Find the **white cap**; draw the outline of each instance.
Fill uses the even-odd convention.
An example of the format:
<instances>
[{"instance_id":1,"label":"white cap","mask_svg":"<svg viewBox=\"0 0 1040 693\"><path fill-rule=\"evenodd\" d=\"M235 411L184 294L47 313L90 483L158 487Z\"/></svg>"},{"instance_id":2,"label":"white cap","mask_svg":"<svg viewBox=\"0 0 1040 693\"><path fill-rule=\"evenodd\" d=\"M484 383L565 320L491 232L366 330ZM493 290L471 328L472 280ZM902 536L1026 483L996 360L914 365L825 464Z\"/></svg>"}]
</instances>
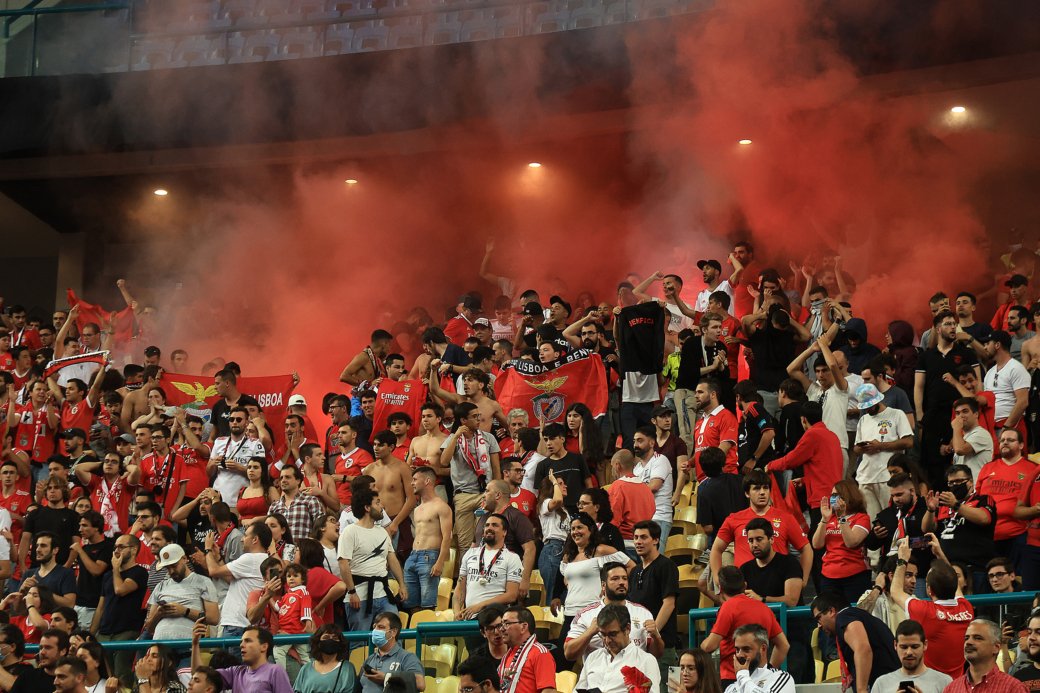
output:
<instances>
[{"instance_id":1,"label":"white cap","mask_svg":"<svg viewBox=\"0 0 1040 693\"><path fill-rule=\"evenodd\" d=\"M156 564L156 568L165 568L175 564L186 556L182 547L177 544L168 544L159 551L159 558Z\"/></svg>"},{"instance_id":2,"label":"white cap","mask_svg":"<svg viewBox=\"0 0 1040 693\"><path fill-rule=\"evenodd\" d=\"M290 396L288 402L288 406L302 406L307 407L307 402L303 395L298 394L294 394Z\"/></svg>"}]
</instances>

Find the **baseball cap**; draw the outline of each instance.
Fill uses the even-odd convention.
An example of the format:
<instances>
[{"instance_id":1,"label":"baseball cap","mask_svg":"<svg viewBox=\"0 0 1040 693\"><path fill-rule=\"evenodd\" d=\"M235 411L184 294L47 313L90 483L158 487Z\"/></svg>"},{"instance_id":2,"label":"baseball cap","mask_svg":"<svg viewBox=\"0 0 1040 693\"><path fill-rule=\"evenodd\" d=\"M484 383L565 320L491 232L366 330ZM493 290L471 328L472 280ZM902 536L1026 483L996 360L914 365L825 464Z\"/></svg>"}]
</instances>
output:
<instances>
[{"instance_id":1,"label":"baseball cap","mask_svg":"<svg viewBox=\"0 0 1040 693\"><path fill-rule=\"evenodd\" d=\"M117 440L121 440L124 442L133 444L137 441L133 435L128 433L125 433L118 436Z\"/></svg>"},{"instance_id":2,"label":"baseball cap","mask_svg":"<svg viewBox=\"0 0 1040 693\"><path fill-rule=\"evenodd\" d=\"M160 349L156 346L152 345L145 348L143 352L145 356L159 356L161 353Z\"/></svg>"},{"instance_id":3,"label":"baseball cap","mask_svg":"<svg viewBox=\"0 0 1040 693\"><path fill-rule=\"evenodd\" d=\"M564 307L567 313L568 317L572 314L572 306L561 297L557 295L551 296L549 301L550 305L555 304L559 304Z\"/></svg>"},{"instance_id":4,"label":"baseball cap","mask_svg":"<svg viewBox=\"0 0 1040 693\"><path fill-rule=\"evenodd\" d=\"M525 304L520 313L524 315L529 315L536 318L542 317L544 313L541 305L537 302L532 301Z\"/></svg>"},{"instance_id":5,"label":"baseball cap","mask_svg":"<svg viewBox=\"0 0 1040 693\"><path fill-rule=\"evenodd\" d=\"M884 401L884 396L877 389L875 385L868 383L864 383L856 388L855 394L858 409L863 410L869 409Z\"/></svg>"},{"instance_id":6,"label":"baseball cap","mask_svg":"<svg viewBox=\"0 0 1040 693\"><path fill-rule=\"evenodd\" d=\"M1009 287L1015 287L1028 285L1028 278L1021 274L1013 274L1004 284L1004 286Z\"/></svg>"},{"instance_id":7,"label":"baseball cap","mask_svg":"<svg viewBox=\"0 0 1040 693\"><path fill-rule=\"evenodd\" d=\"M82 438L86 441L87 436L86 432L80 428L69 428L64 430L63 430L61 434L63 438L68 439L78 437Z\"/></svg>"},{"instance_id":8,"label":"baseball cap","mask_svg":"<svg viewBox=\"0 0 1040 693\"><path fill-rule=\"evenodd\" d=\"M658 406L652 411L651 418L656 418L662 416L670 416L676 413L673 409L665 406Z\"/></svg>"},{"instance_id":9,"label":"baseball cap","mask_svg":"<svg viewBox=\"0 0 1040 693\"><path fill-rule=\"evenodd\" d=\"M721 272L722 268L720 263L716 260L712 259L702 259L696 263L698 269L703 270L704 268L709 266L714 268L716 271Z\"/></svg>"},{"instance_id":10,"label":"baseball cap","mask_svg":"<svg viewBox=\"0 0 1040 693\"><path fill-rule=\"evenodd\" d=\"M985 338L984 343L996 342L1002 346L1006 350L1010 350L1012 343L1012 338L1010 334L1003 330L994 330L989 336Z\"/></svg>"},{"instance_id":11,"label":"baseball cap","mask_svg":"<svg viewBox=\"0 0 1040 693\"><path fill-rule=\"evenodd\" d=\"M293 394L288 401L288 406L307 406L307 402L303 395L297 394Z\"/></svg>"},{"instance_id":12,"label":"baseball cap","mask_svg":"<svg viewBox=\"0 0 1040 693\"><path fill-rule=\"evenodd\" d=\"M161 549L159 553L159 557L156 564L156 568L165 568L175 564L186 556L182 547L177 544L168 544Z\"/></svg>"},{"instance_id":13,"label":"baseball cap","mask_svg":"<svg viewBox=\"0 0 1040 693\"><path fill-rule=\"evenodd\" d=\"M476 318L472 323L474 327L480 326L485 327L490 329L491 325L490 326L490 321L486 318Z\"/></svg>"}]
</instances>

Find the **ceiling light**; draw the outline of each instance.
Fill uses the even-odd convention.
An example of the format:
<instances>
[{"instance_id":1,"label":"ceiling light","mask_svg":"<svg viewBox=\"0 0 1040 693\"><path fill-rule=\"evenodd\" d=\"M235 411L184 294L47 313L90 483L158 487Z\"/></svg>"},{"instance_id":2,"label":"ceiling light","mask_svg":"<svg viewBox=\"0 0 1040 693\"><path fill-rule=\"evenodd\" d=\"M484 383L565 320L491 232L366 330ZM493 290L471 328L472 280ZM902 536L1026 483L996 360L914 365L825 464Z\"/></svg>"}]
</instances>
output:
<instances>
[{"instance_id":1,"label":"ceiling light","mask_svg":"<svg viewBox=\"0 0 1040 693\"><path fill-rule=\"evenodd\" d=\"M354 185L358 184L358 180L356 179L351 178L345 180L345 184L353 186Z\"/></svg>"},{"instance_id":2,"label":"ceiling light","mask_svg":"<svg viewBox=\"0 0 1040 693\"><path fill-rule=\"evenodd\" d=\"M528 165L529 168L539 168L543 165L542 164L538 162L530 162Z\"/></svg>"},{"instance_id":3,"label":"ceiling light","mask_svg":"<svg viewBox=\"0 0 1040 693\"><path fill-rule=\"evenodd\" d=\"M743 145L748 145L752 144L752 140L748 139L742 139L738 141L738 144Z\"/></svg>"},{"instance_id":4,"label":"ceiling light","mask_svg":"<svg viewBox=\"0 0 1040 693\"><path fill-rule=\"evenodd\" d=\"M154 195L162 197L166 196L169 194L167 190L162 188L158 188L153 191Z\"/></svg>"},{"instance_id":5,"label":"ceiling light","mask_svg":"<svg viewBox=\"0 0 1040 693\"><path fill-rule=\"evenodd\" d=\"M963 106L955 106L950 109L951 113L958 114L962 114L966 112L966 108Z\"/></svg>"}]
</instances>

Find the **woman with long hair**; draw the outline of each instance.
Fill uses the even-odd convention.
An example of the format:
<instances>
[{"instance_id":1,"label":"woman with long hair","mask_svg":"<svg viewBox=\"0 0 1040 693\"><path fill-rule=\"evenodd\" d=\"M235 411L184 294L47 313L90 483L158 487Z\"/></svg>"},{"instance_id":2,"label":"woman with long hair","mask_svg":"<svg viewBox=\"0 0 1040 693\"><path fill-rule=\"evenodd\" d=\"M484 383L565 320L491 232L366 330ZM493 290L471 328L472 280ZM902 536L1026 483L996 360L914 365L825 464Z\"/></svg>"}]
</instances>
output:
<instances>
[{"instance_id":1,"label":"woman with long hair","mask_svg":"<svg viewBox=\"0 0 1040 693\"><path fill-rule=\"evenodd\" d=\"M538 558L538 567L545 589L545 594L550 598L555 594L564 543L567 537L569 516L564 506L566 487L562 479L558 479L551 470L542 481L536 501L538 516L542 539L542 546Z\"/></svg>"},{"instance_id":2,"label":"woman with long hair","mask_svg":"<svg viewBox=\"0 0 1040 693\"><path fill-rule=\"evenodd\" d=\"M327 624L318 628L310 638L311 661L301 669L295 681L293 690L297 693L323 693L327 691L352 691L355 685L356 675L353 666L347 659L348 653L348 644L336 624Z\"/></svg>"},{"instance_id":3,"label":"woman with long hair","mask_svg":"<svg viewBox=\"0 0 1040 693\"><path fill-rule=\"evenodd\" d=\"M864 543L871 530L870 519L865 510L865 502L857 484L849 480L841 480L834 485L830 498L822 499L820 508L822 517L812 537L812 546L815 551L825 550L822 560L821 590L832 590L840 594L850 602L856 602L863 593L870 588L871 576L866 557Z\"/></svg>"},{"instance_id":4,"label":"woman with long hair","mask_svg":"<svg viewBox=\"0 0 1040 693\"><path fill-rule=\"evenodd\" d=\"M132 693L187 693L186 689L179 679L177 672L177 659L169 648L161 645L154 645L149 647L144 656L140 657L135 664L135 670L136 680L132 688Z\"/></svg>"},{"instance_id":5,"label":"woman with long hair","mask_svg":"<svg viewBox=\"0 0 1040 693\"><path fill-rule=\"evenodd\" d=\"M600 428L590 410L584 403L576 402L567 407L565 418L566 437L565 444L567 451L579 454L584 458L589 469L594 471L598 469L604 458L604 450Z\"/></svg>"},{"instance_id":6,"label":"woman with long hair","mask_svg":"<svg viewBox=\"0 0 1040 693\"><path fill-rule=\"evenodd\" d=\"M569 632L570 623L579 611L597 602L601 596L602 586L600 570L606 564L615 562L620 563L630 571L635 567L634 562L622 551L602 542L596 522L588 513L579 512L570 518L570 531L564 547L560 569L566 588L566 595L562 602L564 613L564 622L561 634ZM555 615L561 605L561 599L555 595L550 607Z\"/></svg>"},{"instance_id":7,"label":"woman with long hair","mask_svg":"<svg viewBox=\"0 0 1040 693\"><path fill-rule=\"evenodd\" d=\"M55 604L52 591L44 585L35 585L23 591L14 591L0 602L0 609L10 614L10 623L18 627L23 634L26 644L39 644L42 633L50 627L51 615L55 608Z\"/></svg>"},{"instance_id":8,"label":"woman with long hair","mask_svg":"<svg viewBox=\"0 0 1040 693\"><path fill-rule=\"evenodd\" d=\"M285 564L296 562L297 548L293 541L291 531L285 516L279 513L273 513L266 516L264 521L272 533L272 541L269 551L270 555L280 559Z\"/></svg>"},{"instance_id":9,"label":"woman with long hair","mask_svg":"<svg viewBox=\"0 0 1040 693\"><path fill-rule=\"evenodd\" d=\"M148 392L147 398L148 410L143 414L131 422L130 430L135 430L142 425L159 424L163 423L163 417L166 413L167 399L165 391L159 387L155 387Z\"/></svg>"},{"instance_id":10,"label":"woman with long hair","mask_svg":"<svg viewBox=\"0 0 1040 693\"><path fill-rule=\"evenodd\" d=\"M319 542L324 552L323 567L337 577L341 577L338 561L338 542L340 534L339 521L338 516L328 513L317 518L314 522L311 534L311 538Z\"/></svg>"},{"instance_id":11,"label":"woman with long hair","mask_svg":"<svg viewBox=\"0 0 1040 693\"><path fill-rule=\"evenodd\" d=\"M237 510L243 526L256 518L266 515L270 505L278 499L279 494L272 484L266 460L261 457L252 457L245 465L248 484L240 491L237 506Z\"/></svg>"},{"instance_id":12,"label":"woman with long hair","mask_svg":"<svg viewBox=\"0 0 1040 693\"><path fill-rule=\"evenodd\" d=\"M87 671L85 679L85 687L89 693L105 693L106 685L110 675L103 648L99 642L87 642L70 651L86 665Z\"/></svg>"},{"instance_id":13,"label":"woman with long hair","mask_svg":"<svg viewBox=\"0 0 1040 693\"><path fill-rule=\"evenodd\" d=\"M624 540L618 528L612 523L613 513L607 491L601 488L589 488L584 491L579 498L576 508L581 512L586 513L596 521L600 536L600 542L612 546L621 552L625 550Z\"/></svg>"},{"instance_id":14,"label":"woman with long hair","mask_svg":"<svg viewBox=\"0 0 1040 693\"><path fill-rule=\"evenodd\" d=\"M679 677L679 685L676 693L722 693L721 685L718 673L710 655L700 648L693 648L681 652L678 659ZM669 691L675 690L669 684Z\"/></svg>"}]
</instances>

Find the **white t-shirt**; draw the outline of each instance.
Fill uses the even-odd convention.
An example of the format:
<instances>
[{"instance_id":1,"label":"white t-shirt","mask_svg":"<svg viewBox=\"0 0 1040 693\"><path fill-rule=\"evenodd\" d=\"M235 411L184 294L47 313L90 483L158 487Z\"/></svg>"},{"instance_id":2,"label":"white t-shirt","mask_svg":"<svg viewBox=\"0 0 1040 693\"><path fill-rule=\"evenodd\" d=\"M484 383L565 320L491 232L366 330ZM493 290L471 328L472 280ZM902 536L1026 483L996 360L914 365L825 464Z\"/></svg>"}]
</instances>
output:
<instances>
[{"instance_id":1,"label":"white t-shirt","mask_svg":"<svg viewBox=\"0 0 1040 693\"><path fill-rule=\"evenodd\" d=\"M339 524L341 536L348 526L356 524L359 520L354 514L349 505L342 509L339 520ZM377 526L385 528L391 524L392 520L384 509L383 516L376 523Z\"/></svg>"},{"instance_id":2,"label":"white t-shirt","mask_svg":"<svg viewBox=\"0 0 1040 693\"><path fill-rule=\"evenodd\" d=\"M505 593L508 582L520 583L523 575L523 566L520 557L503 547L497 551L488 549L485 545L468 549L464 555L460 567L460 575L466 576L466 595L465 606L468 607L494 597ZM483 572L479 569L483 558Z\"/></svg>"},{"instance_id":3,"label":"white t-shirt","mask_svg":"<svg viewBox=\"0 0 1040 693\"><path fill-rule=\"evenodd\" d=\"M692 319L682 313L676 304L666 301L663 306L669 314L668 332L673 333L677 333L683 330L692 328L694 323Z\"/></svg>"},{"instance_id":4,"label":"white t-shirt","mask_svg":"<svg viewBox=\"0 0 1040 693\"><path fill-rule=\"evenodd\" d=\"M694 308L697 311L702 313L708 311L708 300L710 295L717 291L722 291L726 293L730 296L732 307L733 293L733 289L728 280L723 279L715 289L712 289L707 287L698 293Z\"/></svg>"},{"instance_id":5,"label":"white t-shirt","mask_svg":"<svg viewBox=\"0 0 1040 693\"><path fill-rule=\"evenodd\" d=\"M496 341L504 339L511 341L515 338L517 327L511 323L504 323L500 322L496 319L491 319L490 322L492 330L492 338Z\"/></svg>"},{"instance_id":6,"label":"white t-shirt","mask_svg":"<svg viewBox=\"0 0 1040 693\"><path fill-rule=\"evenodd\" d=\"M221 436L214 441L210 457L224 457L226 461L234 461L244 467L251 457L266 457L264 448L260 440L253 440L245 436L240 441L234 441L228 436ZM239 493L248 483L246 476L223 468L218 465L216 476L213 482L213 488L220 492L223 502L227 503L232 509L236 509Z\"/></svg>"},{"instance_id":7,"label":"white t-shirt","mask_svg":"<svg viewBox=\"0 0 1040 693\"><path fill-rule=\"evenodd\" d=\"M535 474L539 463L546 458L544 456L534 451L524 466L524 477L521 483L521 487L530 491L537 496L538 490L534 484Z\"/></svg>"},{"instance_id":8,"label":"white t-shirt","mask_svg":"<svg viewBox=\"0 0 1040 693\"><path fill-rule=\"evenodd\" d=\"M543 501L539 509L539 520L542 532L543 541L548 541L554 539L566 541L569 533L570 517L563 508L563 516L556 510L550 511L548 508L550 500Z\"/></svg>"},{"instance_id":9,"label":"white t-shirt","mask_svg":"<svg viewBox=\"0 0 1040 693\"><path fill-rule=\"evenodd\" d=\"M386 529L378 526L367 528L357 524L348 526L341 534L338 545L338 558L350 561L350 573L356 577L381 577L388 575L388 556L393 547L391 538ZM368 599L368 583L355 580L357 595L363 603ZM381 598L386 596L382 583L376 583L373 589L373 598ZM349 595L344 595L344 600L349 601Z\"/></svg>"},{"instance_id":10,"label":"white t-shirt","mask_svg":"<svg viewBox=\"0 0 1040 693\"><path fill-rule=\"evenodd\" d=\"M646 649L648 638L643 624L648 620L656 618L648 609L641 605L630 601L625 602L631 618L631 629L630 634L631 640L641 648ZM596 603L578 612L571 623L570 629L566 636L565 642L577 638L584 634L596 620L599 613L605 605L602 599ZM602 637L598 632L590 640L582 656L583 660L593 651L603 647Z\"/></svg>"},{"instance_id":11,"label":"white t-shirt","mask_svg":"<svg viewBox=\"0 0 1040 693\"><path fill-rule=\"evenodd\" d=\"M224 600L220 606L221 614L220 626L226 626L247 627L251 624L246 616L248 595L251 591L263 588L264 582L260 567L269 556L265 553L250 552L243 554L226 566L235 579L231 582Z\"/></svg>"},{"instance_id":12,"label":"white t-shirt","mask_svg":"<svg viewBox=\"0 0 1040 693\"><path fill-rule=\"evenodd\" d=\"M1019 361L1012 359L999 369L995 366L988 371L984 378L985 390L993 392L995 396L994 421L1000 421L1008 417L1015 405L1015 390L1029 390L1031 381L1029 373Z\"/></svg>"},{"instance_id":13,"label":"white t-shirt","mask_svg":"<svg viewBox=\"0 0 1040 693\"><path fill-rule=\"evenodd\" d=\"M954 454L952 463L967 465L972 471L973 478L977 480L982 467L994 459L994 444L992 435L983 426L979 425L969 431L965 431L963 435L966 442L972 447L974 454L970 455L962 455Z\"/></svg>"},{"instance_id":14,"label":"white t-shirt","mask_svg":"<svg viewBox=\"0 0 1040 693\"><path fill-rule=\"evenodd\" d=\"M616 562L627 565L630 559L624 552L619 551L606 556L595 556L591 558L568 563L561 563L560 571L567 582L567 593L564 608L564 615L573 617L588 606L595 604L600 601L602 590L602 583L600 577L600 571L603 566L609 563Z\"/></svg>"},{"instance_id":15,"label":"white t-shirt","mask_svg":"<svg viewBox=\"0 0 1040 693\"><path fill-rule=\"evenodd\" d=\"M860 417L855 439L857 443L870 441L891 442L914 434L908 419L903 411L888 406L874 417L864 412ZM888 460L896 453L889 451L881 451L876 453L863 454L856 472L856 480L858 484L873 483L883 483L889 481Z\"/></svg>"},{"instance_id":16,"label":"white t-shirt","mask_svg":"<svg viewBox=\"0 0 1040 693\"><path fill-rule=\"evenodd\" d=\"M652 520L669 521L673 518L673 511L671 500L674 484L671 471L671 464L665 456L655 453L645 462L640 461L635 467L633 472L635 476L641 479L643 483L648 485L652 479L660 479L664 481L654 494L655 504L655 511Z\"/></svg>"},{"instance_id":17,"label":"white t-shirt","mask_svg":"<svg viewBox=\"0 0 1040 693\"><path fill-rule=\"evenodd\" d=\"M822 420L827 429L834 433L838 438L843 450L848 447L848 437L847 420L848 408L852 386L850 381L848 390L844 392L838 389L837 385L832 385L825 393L818 381L814 381L806 392L807 400L822 402Z\"/></svg>"},{"instance_id":18,"label":"white t-shirt","mask_svg":"<svg viewBox=\"0 0 1040 693\"><path fill-rule=\"evenodd\" d=\"M656 402L659 398L658 383L658 374L645 374L633 371L624 374L624 378L622 382L622 401L632 403Z\"/></svg>"},{"instance_id":19,"label":"white t-shirt","mask_svg":"<svg viewBox=\"0 0 1040 693\"><path fill-rule=\"evenodd\" d=\"M12 526L12 519L9 512L6 508L0 508L0 531L10 531ZM9 541L4 537L0 535L0 560L11 560L11 546Z\"/></svg>"}]
</instances>

